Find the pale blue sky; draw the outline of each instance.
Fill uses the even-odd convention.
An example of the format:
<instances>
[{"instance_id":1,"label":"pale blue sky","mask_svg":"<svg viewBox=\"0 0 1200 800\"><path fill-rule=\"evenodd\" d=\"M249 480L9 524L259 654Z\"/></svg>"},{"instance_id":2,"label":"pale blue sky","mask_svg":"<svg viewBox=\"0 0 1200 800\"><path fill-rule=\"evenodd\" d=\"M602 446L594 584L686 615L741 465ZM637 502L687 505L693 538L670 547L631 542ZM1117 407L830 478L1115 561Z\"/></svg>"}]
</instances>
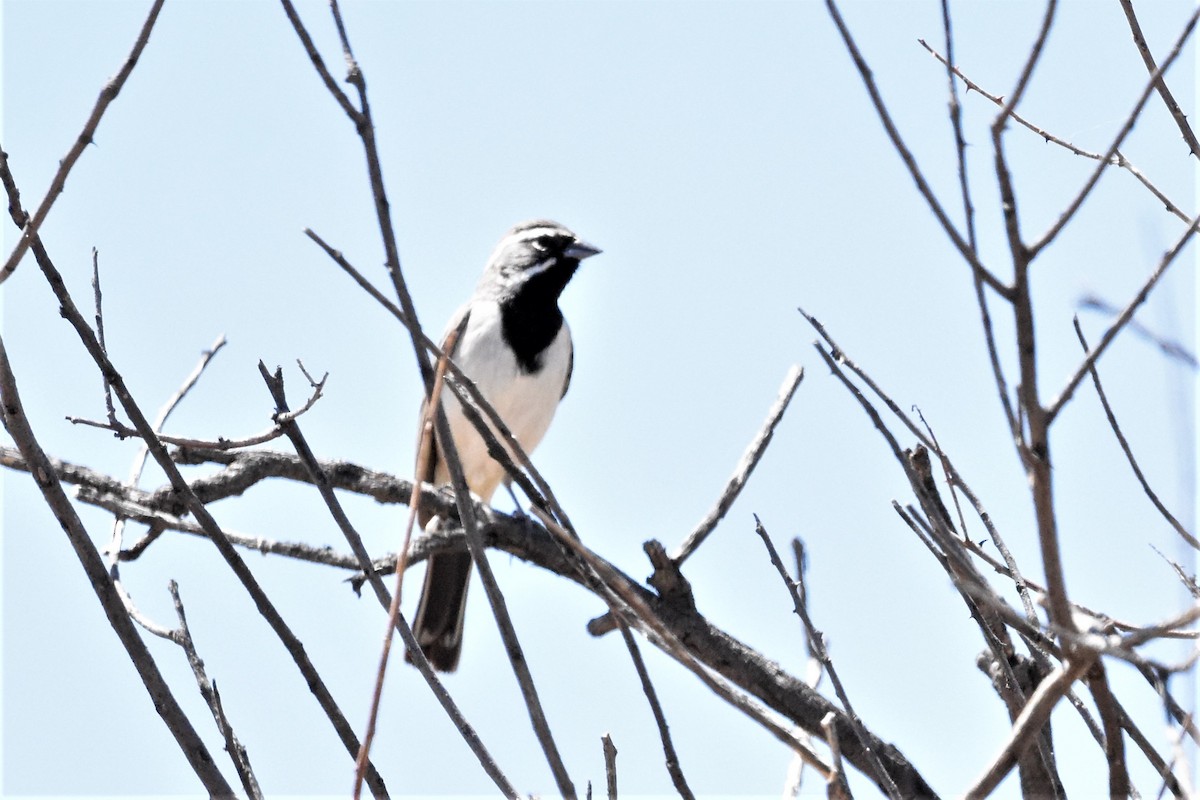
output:
<instances>
[{"instance_id":1,"label":"pale blue sky","mask_svg":"<svg viewBox=\"0 0 1200 800\"><path fill-rule=\"evenodd\" d=\"M573 386L535 459L586 541L635 577L649 573L640 543L655 536L672 549L710 507L794 362L809 373L758 472L722 526L686 566L701 612L796 673L803 670L802 631L751 527L756 512L781 547L796 534L809 545L812 608L859 715L904 752L946 797L964 789L1005 737L1006 716L974 660L980 637L942 572L889 507L910 497L902 473L860 409L818 360L801 305L906 408L917 404L997 522L1025 570L1040 574L1027 494L987 368L969 275L896 158L821 2L357 2L345 0L345 23L368 82L403 265L423 323L435 334L472 288L492 245L509 225L534 215L556 218L605 251L586 263L562 301L577 343ZM155 411L219 333L230 342L169 426L177 434L232 437L263 430L273 406L254 365L284 365L295 398L304 387L294 359L330 376L326 396L302 423L316 453L408 475L419 387L406 335L300 233L310 226L383 286L383 257L357 137L316 76L277 3L168 0L143 58L69 180L42 234L78 302L88 304L92 246L100 251L109 351L144 409ZM5 794L195 794L198 788L108 626L63 536L24 475L3 473L3 790ZM197 643L268 795L345 794L352 766L285 653L209 544L174 536L122 573L140 607L169 623L168 579L178 580ZM654 725L619 640L588 638L582 625L603 607L575 586L500 555L492 556L573 779L603 786L600 735L614 735L623 793L670 792ZM149 2L4 0L2 142L27 204L34 204L135 37ZM1087 386L1063 415L1053 441L1068 586L1073 598L1133 622L1159 621L1185 603L1152 545L1175 556L1177 540L1140 493ZM1044 392L1053 392L1080 360L1070 317L1085 292L1123 306L1182 227L1126 173L1112 172L1035 270ZM100 381L30 260L4 286L4 338L40 441L52 454L124 476L135 446L65 422L64 415L104 416ZM1117 3L1065 1L1021 113L1085 149L1103 151L1147 79ZM943 69L916 42L943 43L939 2L846 2L843 9L902 132L955 221L961 220ZM361 732L384 622L373 600L355 598L335 571L269 558L249 559ZM777 795L791 756L771 736L719 703L692 675L644 647L687 777L698 793ZM1172 509L1191 513L1192 376L1129 337L1100 362L1109 394L1147 471ZM491 786L412 669L394 665L374 756L394 794L490 793ZM553 793L479 587L472 591L463 664L447 685L521 791ZM1041 3L954 3L958 61L972 78L996 94L1009 93L1040 20ZM1045 229L1093 165L1017 128L1006 136L1028 238ZM270 485L212 508L231 530L345 547L315 492ZM1123 152L1183 209L1195 212L1194 163L1161 104L1153 100ZM963 98L983 259L1001 276L1009 275L987 129L995 108L974 93ZM1185 256L1139 319L1194 342L1194 257ZM1069 710L1054 717L1069 788L1082 798L1104 789L1100 754ZM177 648L150 641L177 694L218 756L221 747ZM345 499L373 552L394 548L406 509ZM1141 8L1151 47L1165 53L1190 9L1183 1ZM1149 691L1119 665L1111 677L1155 737L1163 734ZM341 57L324 2L297 4L337 76ZM1170 76L1178 98L1193 112L1195 58L1191 47ZM97 542L108 537L105 515L82 510ZM1136 782L1153 793L1142 758L1130 755ZM1081 315L1094 341L1105 320Z\"/></svg>"}]
</instances>

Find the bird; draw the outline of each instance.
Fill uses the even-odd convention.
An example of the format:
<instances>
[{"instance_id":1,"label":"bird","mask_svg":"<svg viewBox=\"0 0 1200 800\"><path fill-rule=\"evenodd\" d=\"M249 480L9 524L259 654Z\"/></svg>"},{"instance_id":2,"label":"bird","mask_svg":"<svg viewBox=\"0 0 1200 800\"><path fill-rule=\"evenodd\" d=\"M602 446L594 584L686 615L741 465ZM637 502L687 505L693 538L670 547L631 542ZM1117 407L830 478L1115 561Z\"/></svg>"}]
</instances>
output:
<instances>
[{"instance_id":1,"label":"bird","mask_svg":"<svg viewBox=\"0 0 1200 800\"><path fill-rule=\"evenodd\" d=\"M574 368L571 332L558 304L560 296L584 260L602 252L559 223L538 218L515 225L498 242L470 299L451 317L446 334L458 329L465 315L469 320L449 355L493 407L526 453L532 452L544 436L569 385ZM454 672L461 656L466 598L473 566L469 552L441 552L430 556L412 628L417 644L435 670ZM442 403L469 490L483 502L489 504L496 489L507 484L505 469L488 454L485 442L464 414L460 402L449 392L442 393ZM436 486L448 483L451 477L436 445L419 480ZM417 517L426 532L440 528L442 519L423 510Z\"/></svg>"}]
</instances>

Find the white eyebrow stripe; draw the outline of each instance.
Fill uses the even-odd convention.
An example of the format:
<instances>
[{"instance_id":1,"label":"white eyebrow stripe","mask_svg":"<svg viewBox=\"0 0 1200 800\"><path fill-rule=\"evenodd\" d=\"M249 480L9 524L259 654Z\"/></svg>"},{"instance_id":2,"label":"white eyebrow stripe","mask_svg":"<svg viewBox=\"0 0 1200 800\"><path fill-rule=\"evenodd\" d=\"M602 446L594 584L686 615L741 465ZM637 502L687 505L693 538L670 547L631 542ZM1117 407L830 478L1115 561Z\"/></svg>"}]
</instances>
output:
<instances>
[{"instance_id":1,"label":"white eyebrow stripe","mask_svg":"<svg viewBox=\"0 0 1200 800\"><path fill-rule=\"evenodd\" d=\"M536 239L545 236L550 236L561 235L565 232L560 228L550 227L542 227L527 229L516 234L515 238L519 241L526 241Z\"/></svg>"}]
</instances>

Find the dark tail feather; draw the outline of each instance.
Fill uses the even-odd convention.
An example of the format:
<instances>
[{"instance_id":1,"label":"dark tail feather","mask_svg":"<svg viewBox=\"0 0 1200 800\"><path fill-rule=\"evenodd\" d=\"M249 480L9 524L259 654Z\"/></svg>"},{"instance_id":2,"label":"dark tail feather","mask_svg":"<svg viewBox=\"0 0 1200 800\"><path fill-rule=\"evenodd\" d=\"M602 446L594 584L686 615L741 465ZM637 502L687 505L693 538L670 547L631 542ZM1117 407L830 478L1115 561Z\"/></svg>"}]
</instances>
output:
<instances>
[{"instance_id":1,"label":"dark tail feather","mask_svg":"<svg viewBox=\"0 0 1200 800\"><path fill-rule=\"evenodd\" d=\"M456 668L461 652L464 614L472 564L470 553L452 552L434 555L429 558L422 594L416 612L413 631L421 650L435 669L450 672ZM411 655L407 654L405 658L411 662Z\"/></svg>"}]
</instances>

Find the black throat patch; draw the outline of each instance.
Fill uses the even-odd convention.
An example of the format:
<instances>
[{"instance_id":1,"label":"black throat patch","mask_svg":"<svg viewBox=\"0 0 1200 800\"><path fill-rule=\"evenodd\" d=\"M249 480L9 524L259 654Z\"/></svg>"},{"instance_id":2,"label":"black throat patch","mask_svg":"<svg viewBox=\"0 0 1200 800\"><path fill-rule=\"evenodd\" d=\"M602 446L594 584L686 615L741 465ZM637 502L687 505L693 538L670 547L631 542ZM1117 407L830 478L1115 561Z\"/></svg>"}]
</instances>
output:
<instances>
[{"instance_id":1,"label":"black throat patch","mask_svg":"<svg viewBox=\"0 0 1200 800\"><path fill-rule=\"evenodd\" d=\"M535 374L542 369L544 352L554 340L563 326L563 316L558 306L558 298L580 264L577 259L559 258L554 265L522 284L514 294L500 300L502 331L505 340L514 352L518 364L525 374Z\"/></svg>"}]
</instances>

